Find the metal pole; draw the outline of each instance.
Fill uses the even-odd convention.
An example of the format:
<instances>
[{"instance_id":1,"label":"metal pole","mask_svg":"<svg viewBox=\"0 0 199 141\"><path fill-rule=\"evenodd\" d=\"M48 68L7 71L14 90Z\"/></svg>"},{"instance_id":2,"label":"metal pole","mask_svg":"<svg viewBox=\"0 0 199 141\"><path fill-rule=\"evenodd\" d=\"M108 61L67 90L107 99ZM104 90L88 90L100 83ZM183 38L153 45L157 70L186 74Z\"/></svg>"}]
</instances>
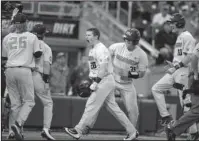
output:
<instances>
[{"instance_id":1,"label":"metal pole","mask_svg":"<svg viewBox=\"0 0 199 141\"><path fill-rule=\"evenodd\" d=\"M128 27L131 28L132 22L131 23L132 19L132 1L129 1L128 4Z\"/></svg>"},{"instance_id":2,"label":"metal pole","mask_svg":"<svg viewBox=\"0 0 199 141\"><path fill-rule=\"evenodd\" d=\"M106 4L105 9L107 13L109 10L109 1L106 1Z\"/></svg>"},{"instance_id":3,"label":"metal pole","mask_svg":"<svg viewBox=\"0 0 199 141\"><path fill-rule=\"evenodd\" d=\"M116 18L119 22L120 20L120 15L121 5L120 1L117 1L117 14Z\"/></svg>"}]
</instances>

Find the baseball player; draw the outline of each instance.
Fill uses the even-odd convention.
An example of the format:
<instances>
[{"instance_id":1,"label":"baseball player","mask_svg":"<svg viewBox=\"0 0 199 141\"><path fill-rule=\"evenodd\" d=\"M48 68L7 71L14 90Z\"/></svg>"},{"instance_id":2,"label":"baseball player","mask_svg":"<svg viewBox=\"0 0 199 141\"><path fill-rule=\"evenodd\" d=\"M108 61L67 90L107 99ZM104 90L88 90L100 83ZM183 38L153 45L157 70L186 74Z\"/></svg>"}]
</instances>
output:
<instances>
[{"instance_id":1,"label":"baseball player","mask_svg":"<svg viewBox=\"0 0 199 141\"><path fill-rule=\"evenodd\" d=\"M90 89L92 93L88 99L86 105L84 112L80 121L74 128L70 128L64 127L65 131L70 135L75 138L78 139L84 134L88 133L89 129L93 127L98 115L100 110L103 105L104 104L107 109L123 126L126 130L128 135L124 140L132 140L136 138L137 136L137 132L135 128L128 119L124 113L119 107L115 100L114 92L115 86L114 78L113 78L112 74L113 70L110 53L109 52L107 47L99 41L100 33L98 29L96 28L91 28L86 31L86 39L89 44L90 44L91 48L89 51L89 59L88 59L90 74L89 72L89 76L93 81L91 85L90 84Z\"/></svg>"},{"instance_id":2,"label":"baseball player","mask_svg":"<svg viewBox=\"0 0 199 141\"><path fill-rule=\"evenodd\" d=\"M2 39L11 32L14 32L14 28L13 28L12 24L11 24L14 17L17 13L22 13L23 7L23 5L19 3L13 4L12 4L9 2L2 2L2 7L4 8L1 10L7 13L10 11L12 11L12 14L10 22L8 24L4 25L5 27L2 26L1 33L1 39ZM3 99L4 97L4 96L6 88L5 73L4 75L6 60L5 61L3 57L2 59L1 70L1 77L2 75L1 81L2 79L1 84L1 95ZM12 7L14 8L13 12L12 10L11 6Z\"/></svg>"},{"instance_id":3,"label":"baseball player","mask_svg":"<svg viewBox=\"0 0 199 141\"><path fill-rule=\"evenodd\" d=\"M43 52L42 56L38 59L35 59L36 68L34 69L33 74L33 79L35 91L35 94L39 97L43 104L44 108L44 121L43 130L41 134L41 136L48 139L49 140L56 140L51 136L50 131L50 129L53 113L52 114L53 108L53 102L51 97L50 88L49 90L50 67L52 63L52 53L51 49L43 40L46 30L45 26L41 24L38 24L34 26L32 32L37 36L39 40L40 46L42 48Z\"/></svg>"},{"instance_id":4,"label":"baseball player","mask_svg":"<svg viewBox=\"0 0 199 141\"><path fill-rule=\"evenodd\" d=\"M143 77L147 69L148 63L148 59L146 54L138 45L140 38L140 33L137 29L133 28L126 31L123 37L125 42L121 43L116 43L110 46L109 49L110 53L113 58L113 69L116 86L116 88L120 93L123 100L125 106L127 110L128 116L132 124L136 127L137 122L139 113L138 111L137 98L136 90L133 84L133 79L137 79Z\"/></svg>"},{"instance_id":5,"label":"baseball player","mask_svg":"<svg viewBox=\"0 0 199 141\"><path fill-rule=\"evenodd\" d=\"M9 33L3 40L2 57L7 60L6 65L6 69L5 73L6 77L6 83L9 95L11 102L11 108L10 117L14 118L14 123L10 123L13 131L17 140L21 140L23 139L21 130L35 104L34 99L34 88L31 69L35 66L34 57L39 58L42 54L42 50L39 45L39 41L37 37L33 34L26 31L26 17L23 13L18 13L13 19L13 25L15 29L15 33Z\"/></svg>"},{"instance_id":6,"label":"baseball player","mask_svg":"<svg viewBox=\"0 0 199 141\"><path fill-rule=\"evenodd\" d=\"M170 122L172 123L168 124L167 129L166 127L167 139L170 141L175 141L175 137L180 135L181 134L188 128L193 124L196 122L199 122L199 78L199 73L198 69L199 63L199 42L196 46L196 47L193 52L193 55L189 56L188 56L181 61L180 63L175 65L174 69L177 70L186 65L191 61L193 65L192 64L193 70L194 80L190 89L185 92L187 90L184 90L184 94L188 94L186 93L188 92L192 93L191 96L192 105L190 110L187 112L175 122ZM195 141L197 140L199 136L199 132L197 132L194 137L194 138L189 139Z\"/></svg>"},{"instance_id":7,"label":"baseball player","mask_svg":"<svg viewBox=\"0 0 199 141\"><path fill-rule=\"evenodd\" d=\"M173 119L166 107L166 104L164 95L164 91L168 90L173 87L177 88L179 92L179 96L181 103L182 106L183 104L182 95L182 91L183 87L186 88L188 87L188 78L189 70L188 65L183 66L185 67L180 68L176 71L173 74L173 68L168 69L168 73L163 76L152 88L152 93L157 104L161 117L162 117L161 124L164 125L168 124ZM191 52L195 46L195 40L191 34L187 31L184 29L185 25L185 21L184 17L180 14L178 13L174 13L170 21L172 28L172 32L176 32L178 35L175 45L174 51L174 55L173 64L176 64L180 62L185 56L189 56Z\"/></svg>"},{"instance_id":8,"label":"baseball player","mask_svg":"<svg viewBox=\"0 0 199 141\"><path fill-rule=\"evenodd\" d=\"M15 31L15 29L12 23L13 23L13 20L14 16L18 13L22 13L23 8L23 4L22 6L21 2L12 2L6 1L8 2L2 2L2 17L4 12L7 15L11 14L11 18L9 22L4 25L2 25L1 34L1 39L3 40L4 37L10 33ZM11 111L10 110L10 101L9 94L7 92L6 85L5 68L6 63L7 59L7 57L5 60L3 56L2 60L1 69L1 89L2 107L3 105L2 110L4 111L3 114L5 116L5 120L2 120L2 125L7 125L7 123L11 123L9 122L6 121L9 120L14 119L10 116L9 116ZM9 125L9 133L7 138L10 139L15 139L13 131L11 129L11 125ZM12 11L12 14L9 12Z\"/></svg>"}]
</instances>

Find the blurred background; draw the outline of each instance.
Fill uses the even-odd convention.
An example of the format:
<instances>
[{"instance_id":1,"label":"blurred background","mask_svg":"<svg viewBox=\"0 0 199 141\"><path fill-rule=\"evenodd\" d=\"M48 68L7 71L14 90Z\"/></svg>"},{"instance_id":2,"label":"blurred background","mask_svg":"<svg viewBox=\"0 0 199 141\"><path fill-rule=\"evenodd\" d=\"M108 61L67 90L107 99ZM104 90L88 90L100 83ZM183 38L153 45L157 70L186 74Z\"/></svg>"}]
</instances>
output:
<instances>
[{"instance_id":1,"label":"blurred background","mask_svg":"<svg viewBox=\"0 0 199 141\"><path fill-rule=\"evenodd\" d=\"M173 13L179 12L183 14L186 20L186 29L194 36L196 40L199 40L199 1L180 1L171 1L167 2L149 1L99 1L95 2L89 1L86 2L82 1L77 1L71 2L67 1L49 2L41 2L37 1L33 2L29 1L23 1L24 8L23 12L28 16L28 24L27 29L30 31L35 24L42 23L47 27L48 32L44 40L51 48L53 53L53 60L50 83L51 87L52 96L57 96L65 98L77 96L75 88L81 80L87 78L89 72L87 62L87 57L88 50L84 39L86 29L93 27L97 27L101 33L101 40L107 47L113 43L123 41L122 34L129 28L136 27L141 33L140 46L145 50L148 55L149 63L148 71L144 78L134 81L135 86L138 94L139 99L144 99L147 104L153 103L153 106L157 107L152 100L151 91L151 86L165 74L165 65L164 60L172 60L173 56L173 50L177 35L171 33L171 29L167 22L166 22ZM4 11L2 6L2 28L7 28L11 15ZM170 103L170 108L176 118L178 114L179 104L176 108L176 102L168 100ZM173 89L170 91L164 92L169 96L177 96L177 91ZM115 95L119 98L120 94L116 91Z\"/></svg>"}]
</instances>

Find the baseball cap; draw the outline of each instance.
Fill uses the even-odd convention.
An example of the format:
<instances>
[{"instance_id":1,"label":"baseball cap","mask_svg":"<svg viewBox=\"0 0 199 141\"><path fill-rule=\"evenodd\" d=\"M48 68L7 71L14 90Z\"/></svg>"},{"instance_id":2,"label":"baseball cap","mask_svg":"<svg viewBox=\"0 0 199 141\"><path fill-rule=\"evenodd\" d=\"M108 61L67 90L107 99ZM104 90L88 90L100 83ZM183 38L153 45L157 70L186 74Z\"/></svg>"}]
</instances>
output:
<instances>
[{"instance_id":1,"label":"baseball cap","mask_svg":"<svg viewBox=\"0 0 199 141\"><path fill-rule=\"evenodd\" d=\"M21 24L26 22L27 20L26 14L25 16L23 13L17 13L14 17L12 22L15 24Z\"/></svg>"},{"instance_id":2,"label":"baseball cap","mask_svg":"<svg viewBox=\"0 0 199 141\"><path fill-rule=\"evenodd\" d=\"M34 26L32 30L32 32L34 32L41 35L47 32L46 29L46 27L42 24L38 24Z\"/></svg>"},{"instance_id":3,"label":"baseball cap","mask_svg":"<svg viewBox=\"0 0 199 141\"><path fill-rule=\"evenodd\" d=\"M65 55L63 52L59 52L56 57L57 58L61 57Z\"/></svg>"}]
</instances>

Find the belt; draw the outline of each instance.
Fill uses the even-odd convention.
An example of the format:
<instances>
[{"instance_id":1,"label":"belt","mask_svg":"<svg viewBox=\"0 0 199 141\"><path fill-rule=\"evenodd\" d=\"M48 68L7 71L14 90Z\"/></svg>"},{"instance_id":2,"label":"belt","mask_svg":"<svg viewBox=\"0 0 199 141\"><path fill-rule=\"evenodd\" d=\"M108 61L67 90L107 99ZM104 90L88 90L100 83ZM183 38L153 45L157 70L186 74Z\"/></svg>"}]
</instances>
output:
<instances>
[{"instance_id":1,"label":"belt","mask_svg":"<svg viewBox=\"0 0 199 141\"><path fill-rule=\"evenodd\" d=\"M10 67L5 67L8 68L21 68L23 66L8 66Z\"/></svg>"},{"instance_id":2,"label":"belt","mask_svg":"<svg viewBox=\"0 0 199 141\"><path fill-rule=\"evenodd\" d=\"M22 66L9 66L5 68L27 68L31 69L33 68Z\"/></svg>"}]
</instances>

